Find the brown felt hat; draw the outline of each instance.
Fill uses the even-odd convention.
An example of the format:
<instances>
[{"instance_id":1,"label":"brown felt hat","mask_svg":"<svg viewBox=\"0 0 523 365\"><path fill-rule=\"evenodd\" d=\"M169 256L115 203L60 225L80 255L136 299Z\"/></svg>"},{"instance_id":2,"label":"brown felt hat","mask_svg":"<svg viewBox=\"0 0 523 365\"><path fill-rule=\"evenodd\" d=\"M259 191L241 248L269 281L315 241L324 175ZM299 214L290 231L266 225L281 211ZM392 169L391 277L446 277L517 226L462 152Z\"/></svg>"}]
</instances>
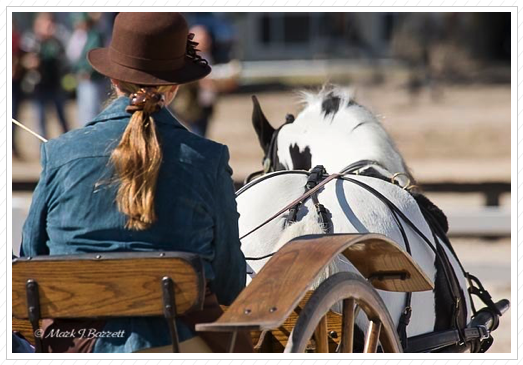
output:
<instances>
[{"instance_id":1,"label":"brown felt hat","mask_svg":"<svg viewBox=\"0 0 523 365\"><path fill-rule=\"evenodd\" d=\"M87 56L88 60L95 70L108 77L122 81L142 85L152 86L182 84L200 79L208 75L211 69L207 62L198 55L195 49L196 43L192 41L188 31L187 23L180 13L154 13L150 12L142 13L134 12L130 13L120 13L115 20L111 44L106 48L92 49Z\"/></svg>"}]
</instances>

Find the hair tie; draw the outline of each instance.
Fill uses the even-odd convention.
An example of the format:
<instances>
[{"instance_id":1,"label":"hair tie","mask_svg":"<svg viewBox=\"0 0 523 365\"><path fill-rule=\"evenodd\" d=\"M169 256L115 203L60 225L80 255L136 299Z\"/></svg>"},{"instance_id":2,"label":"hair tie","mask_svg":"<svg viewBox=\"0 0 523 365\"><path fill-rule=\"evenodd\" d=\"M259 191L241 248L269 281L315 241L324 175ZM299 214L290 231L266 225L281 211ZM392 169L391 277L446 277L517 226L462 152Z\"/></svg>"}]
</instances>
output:
<instances>
[{"instance_id":1,"label":"hair tie","mask_svg":"<svg viewBox=\"0 0 523 365\"><path fill-rule=\"evenodd\" d=\"M126 109L127 112L132 113L136 111L143 111L146 113L151 114L158 111L165 106L165 98L163 94L158 92L155 88L151 87L145 87L130 95L130 100L129 105Z\"/></svg>"}]
</instances>

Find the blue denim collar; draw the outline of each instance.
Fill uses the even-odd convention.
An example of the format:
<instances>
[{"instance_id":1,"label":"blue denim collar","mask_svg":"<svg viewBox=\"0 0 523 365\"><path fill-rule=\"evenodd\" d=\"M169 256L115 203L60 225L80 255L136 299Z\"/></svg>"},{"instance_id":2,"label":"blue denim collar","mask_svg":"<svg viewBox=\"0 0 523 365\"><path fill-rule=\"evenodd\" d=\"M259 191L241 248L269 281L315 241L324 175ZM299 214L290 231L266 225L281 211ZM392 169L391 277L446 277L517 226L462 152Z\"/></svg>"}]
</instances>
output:
<instances>
[{"instance_id":1,"label":"blue denim collar","mask_svg":"<svg viewBox=\"0 0 523 365\"><path fill-rule=\"evenodd\" d=\"M93 125L99 122L115 119L129 119L131 115L125 110L129 103L129 98L125 96L121 96L115 100L98 115L90 122L85 125L88 126ZM159 111L153 114L155 122L158 122L166 124L172 125L178 128L187 129L179 123L166 106Z\"/></svg>"}]
</instances>

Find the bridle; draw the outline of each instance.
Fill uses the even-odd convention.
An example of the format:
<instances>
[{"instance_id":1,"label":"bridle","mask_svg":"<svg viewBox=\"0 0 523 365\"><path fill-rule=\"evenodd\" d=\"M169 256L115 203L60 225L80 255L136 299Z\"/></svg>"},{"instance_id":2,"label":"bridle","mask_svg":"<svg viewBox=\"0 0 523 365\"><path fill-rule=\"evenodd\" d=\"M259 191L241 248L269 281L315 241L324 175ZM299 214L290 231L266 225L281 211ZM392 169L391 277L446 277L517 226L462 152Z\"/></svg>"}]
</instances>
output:
<instances>
[{"instance_id":1,"label":"bridle","mask_svg":"<svg viewBox=\"0 0 523 365\"><path fill-rule=\"evenodd\" d=\"M254 172L248 175L244 181L244 185L246 185L250 182L256 177L262 175L272 172L279 171L277 161L278 161L277 150L277 139L280 132L282 128L286 125L294 122L295 118L293 114L287 114L285 123L283 124L273 132L268 148L267 147L267 152L262 161L263 169Z\"/></svg>"},{"instance_id":2,"label":"bridle","mask_svg":"<svg viewBox=\"0 0 523 365\"><path fill-rule=\"evenodd\" d=\"M285 124L276 129L271 138L271 140L268 149L267 153L263 160L263 172L266 173L276 171L276 161L278 160L277 151L276 145L278 136L282 128Z\"/></svg>"}]
</instances>

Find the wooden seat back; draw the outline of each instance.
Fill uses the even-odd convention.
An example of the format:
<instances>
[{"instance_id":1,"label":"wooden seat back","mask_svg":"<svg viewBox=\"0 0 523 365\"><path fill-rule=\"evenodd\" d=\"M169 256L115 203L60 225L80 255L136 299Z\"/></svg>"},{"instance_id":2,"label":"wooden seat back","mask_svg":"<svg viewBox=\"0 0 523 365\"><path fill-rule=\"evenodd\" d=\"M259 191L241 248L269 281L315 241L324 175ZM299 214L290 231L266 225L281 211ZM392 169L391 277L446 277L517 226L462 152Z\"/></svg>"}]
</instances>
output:
<instances>
[{"instance_id":1,"label":"wooden seat back","mask_svg":"<svg viewBox=\"0 0 523 365\"><path fill-rule=\"evenodd\" d=\"M126 252L124 253L101 253L59 256L45 256L30 258L18 258L13 260L12 291L12 308L13 316L18 319L28 319L27 286L28 281L36 282L38 288L39 306L39 318L96 318L154 316L164 315L164 307L162 291L162 280L165 276L171 279L174 287L176 314L179 315L202 308L205 289L205 281L201 259L197 255L177 252Z\"/></svg>"}]
</instances>

